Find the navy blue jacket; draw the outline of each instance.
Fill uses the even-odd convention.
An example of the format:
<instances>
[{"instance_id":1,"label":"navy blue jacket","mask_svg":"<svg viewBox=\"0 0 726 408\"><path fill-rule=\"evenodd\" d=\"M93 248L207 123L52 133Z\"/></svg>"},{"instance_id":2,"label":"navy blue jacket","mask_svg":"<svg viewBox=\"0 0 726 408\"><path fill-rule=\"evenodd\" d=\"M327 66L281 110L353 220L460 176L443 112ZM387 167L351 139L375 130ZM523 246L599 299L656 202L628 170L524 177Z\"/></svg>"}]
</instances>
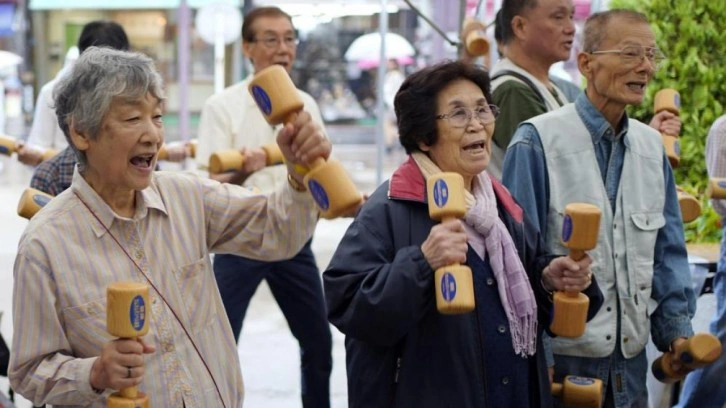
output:
<instances>
[{"instance_id":1,"label":"navy blue jacket","mask_svg":"<svg viewBox=\"0 0 726 408\"><path fill-rule=\"evenodd\" d=\"M552 401L540 333L548 326L552 305L549 295L540 284L541 271L555 256L544 253L538 230L525 219L521 209L501 184L492 179L501 218L511 235L527 272L537 301L539 316L538 351L535 356L525 359L514 354L508 325L488 260L482 260L470 247L466 262L473 270L476 306L475 312L459 315L441 315L435 307L434 273L419 248L436 222L429 218L424 177L411 158L373 193L345 234L323 277L329 319L345 336L349 402L349 408L418 407L454 408L515 407L552 407ZM594 282L586 292L591 298L589 315L594 316L602 302L602 294Z\"/></svg>"}]
</instances>

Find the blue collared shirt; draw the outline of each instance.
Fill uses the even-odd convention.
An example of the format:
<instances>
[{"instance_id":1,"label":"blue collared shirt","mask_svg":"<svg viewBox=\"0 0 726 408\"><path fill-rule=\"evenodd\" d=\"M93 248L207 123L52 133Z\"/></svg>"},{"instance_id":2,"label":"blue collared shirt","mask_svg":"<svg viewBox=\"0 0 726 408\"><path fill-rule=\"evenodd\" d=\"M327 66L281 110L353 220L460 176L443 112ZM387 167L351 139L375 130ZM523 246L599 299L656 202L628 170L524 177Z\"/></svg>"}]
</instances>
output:
<instances>
[{"instance_id":1,"label":"blue collared shirt","mask_svg":"<svg viewBox=\"0 0 726 408\"><path fill-rule=\"evenodd\" d=\"M681 216L673 173L668 161L664 156L663 167L666 191L664 214L667 223L658 232L655 248L653 283L653 298L660 302L651 319L653 341L660 350L665 350L677 337L689 337L693 333L690 321L695 311L695 297L691 287L683 287L683 273L690 275ZM528 215L539 227L543 236L547 236L547 209L550 198L549 177L541 140L536 128L530 124L521 124L515 133L507 150L503 166L503 181ZM575 102L576 112L589 132L595 151L600 172L611 207L615 213L617 192L620 182L626 149L629 148L627 114L623 116L617 133L583 92ZM630 384L633 379L625 368L623 358L618 345L615 359L604 359L597 369L599 373L607 372L609 365L615 376L624 375ZM631 389L630 395L616 395L616 403L627 398L639 398L640 390ZM641 384L645 388L645 378ZM635 384L640 383L640 379L636 379Z\"/></svg>"}]
</instances>

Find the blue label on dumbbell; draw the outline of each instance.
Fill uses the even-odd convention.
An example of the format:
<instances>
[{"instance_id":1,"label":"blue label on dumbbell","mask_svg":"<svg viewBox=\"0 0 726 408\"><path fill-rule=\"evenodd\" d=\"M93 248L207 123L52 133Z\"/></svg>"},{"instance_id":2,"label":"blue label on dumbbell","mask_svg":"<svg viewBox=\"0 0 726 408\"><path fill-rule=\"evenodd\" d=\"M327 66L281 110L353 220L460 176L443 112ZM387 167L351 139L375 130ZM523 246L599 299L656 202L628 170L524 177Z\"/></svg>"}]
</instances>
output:
<instances>
[{"instance_id":1,"label":"blue label on dumbbell","mask_svg":"<svg viewBox=\"0 0 726 408\"><path fill-rule=\"evenodd\" d=\"M569 376L565 378L568 379L566 380L576 385L580 385L584 386L594 384L595 380L591 378L576 376Z\"/></svg>"},{"instance_id":2,"label":"blue label on dumbbell","mask_svg":"<svg viewBox=\"0 0 726 408\"><path fill-rule=\"evenodd\" d=\"M255 101L259 108L266 116L270 115L272 110L271 101L268 94L264 90L264 89L257 85L252 86L252 94Z\"/></svg>"},{"instance_id":3,"label":"blue label on dumbbell","mask_svg":"<svg viewBox=\"0 0 726 408\"><path fill-rule=\"evenodd\" d=\"M693 357L690 353L686 352L683 352L680 356L681 363L690 364L694 362L694 358Z\"/></svg>"},{"instance_id":4,"label":"blue label on dumbbell","mask_svg":"<svg viewBox=\"0 0 726 408\"><path fill-rule=\"evenodd\" d=\"M717 182L718 187L721 188L726 188L726 180L721 180Z\"/></svg>"},{"instance_id":5,"label":"blue label on dumbbell","mask_svg":"<svg viewBox=\"0 0 726 408\"><path fill-rule=\"evenodd\" d=\"M571 216L567 214L564 219L562 229L562 241L567 243L570 239L572 234L573 228L573 224Z\"/></svg>"},{"instance_id":6,"label":"blue label on dumbbell","mask_svg":"<svg viewBox=\"0 0 726 408\"><path fill-rule=\"evenodd\" d=\"M4 145L0 145L0 154L9 155L11 154L10 150L5 146Z\"/></svg>"},{"instance_id":7,"label":"blue label on dumbbell","mask_svg":"<svg viewBox=\"0 0 726 408\"><path fill-rule=\"evenodd\" d=\"M143 329L145 322L146 314L145 307L145 303L143 297L139 295L133 298L130 305L129 314L131 324L135 331L140 331Z\"/></svg>"},{"instance_id":8,"label":"blue label on dumbbell","mask_svg":"<svg viewBox=\"0 0 726 408\"><path fill-rule=\"evenodd\" d=\"M43 207L50 201L50 197L44 195L38 194L34 194L32 197L33 202L35 202L38 206Z\"/></svg>"},{"instance_id":9,"label":"blue label on dumbbell","mask_svg":"<svg viewBox=\"0 0 726 408\"><path fill-rule=\"evenodd\" d=\"M680 109L681 105L680 95L677 93L675 93L674 96L674 105L678 108Z\"/></svg>"},{"instance_id":10,"label":"blue label on dumbbell","mask_svg":"<svg viewBox=\"0 0 726 408\"><path fill-rule=\"evenodd\" d=\"M437 207L443 207L447 204L449 194L448 189L447 183L443 179L439 179L434 183L433 190L433 195L434 201Z\"/></svg>"},{"instance_id":11,"label":"blue label on dumbbell","mask_svg":"<svg viewBox=\"0 0 726 408\"><path fill-rule=\"evenodd\" d=\"M456 281L454 276L450 272L445 272L441 279L441 294L444 300L448 302L453 301L456 295Z\"/></svg>"},{"instance_id":12,"label":"blue label on dumbbell","mask_svg":"<svg viewBox=\"0 0 726 408\"><path fill-rule=\"evenodd\" d=\"M323 210L328 210L330 204L328 195L324 189L321 184L311 178L308 182L308 189L319 208Z\"/></svg>"},{"instance_id":13,"label":"blue label on dumbbell","mask_svg":"<svg viewBox=\"0 0 726 408\"><path fill-rule=\"evenodd\" d=\"M677 156L680 156L680 145L677 139L674 143L673 148L674 146L674 151Z\"/></svg>"}]
</instances>

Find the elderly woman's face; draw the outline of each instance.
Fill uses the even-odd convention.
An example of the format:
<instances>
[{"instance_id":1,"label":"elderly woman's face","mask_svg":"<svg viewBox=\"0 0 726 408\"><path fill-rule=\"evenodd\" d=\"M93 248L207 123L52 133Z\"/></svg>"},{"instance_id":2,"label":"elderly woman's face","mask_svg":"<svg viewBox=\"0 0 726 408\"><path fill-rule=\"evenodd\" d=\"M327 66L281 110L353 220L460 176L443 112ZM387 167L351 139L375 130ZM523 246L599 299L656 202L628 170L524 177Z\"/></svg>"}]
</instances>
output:
<instances>
[{"instance_id":1,"label":"elderly woman's face","mask_svg":"<svg viewBox=\"0 0 726 408\"><path fill-rule=\"evenodd\" d=\"M491 114L488 107L488 103L481 89L474 83L464 78L453 82L440 91L437 97L437 116L446 115L437 121L437 142L432 146L419 145L420 150L428 152L429 156L438 166L443 171L455 172L464 176L465 180L470 179L485 170L490 160L491 146L491 138L494 128L494 115L486 116L485 120L480 119L476 113L485 110Z\"/></svg>"},{"instance_id":2,"label":"elderly woman's face","mask_svg":"<svg viewBox=\"0 0 726 408\"><path fill-rule=\"evenodd\" d=\"M156 155L164 140L162 121L162 110L161 101L149 93L143 97L132 99L114 98L106 114L102 120L98 137L94 140L88 140L85 146L78 146L85 151L88 162L88 168L85 172L90 184L97 190L101 188L107 190L142 190L148 187L156 162Z\"/></svg>"}]
</instances>

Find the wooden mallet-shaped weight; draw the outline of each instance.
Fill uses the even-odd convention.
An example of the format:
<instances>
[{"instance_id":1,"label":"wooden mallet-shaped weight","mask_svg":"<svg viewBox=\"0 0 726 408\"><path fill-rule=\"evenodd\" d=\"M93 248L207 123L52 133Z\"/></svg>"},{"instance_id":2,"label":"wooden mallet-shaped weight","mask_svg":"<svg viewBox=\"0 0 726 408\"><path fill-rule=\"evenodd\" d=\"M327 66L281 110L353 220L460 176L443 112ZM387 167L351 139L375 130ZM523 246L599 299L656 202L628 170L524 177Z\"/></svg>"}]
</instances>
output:
<instances>
[{"instance_id":1,"label":"wooden mallet-shaped weight","mask_svg":"<svg viewBox=\"0 0 726 408\"><path fill-rule=\"evenodd\" d=\"M596 246L601 216L601 210L595 205L583 203L571 203L566 206L561 238L563 245L570 250L569 256L577 262L585 256L585 251L592 249ZM558 336L573 338L581 336L584 332L586 323L589 304L589 298L581 292L573 292L557 291L553 297L553 319L550 326L551 331Z\"/></svg>"},{"instance_id":2,"label":"wooden mallet-shaped weight","mask_svg":"<svg viewBox=\"0 0 726 408\"><path fill-rule=\"evenodd\" d=\"M210 174L218 174L233 171L238 171L242 169L246 158L239 150L232 149L217 151L210 156L208 170ZM266 155L266 165L269 166L283 163L283 155L277 143L261 146Z\"/></svg>"},{"instance_id":3,"label":"wooden mallet-shaped weight","mask_svg":"<svg viewBox=\"0 0 726 408\"><path fill-rule=\"evenodd\" d=\"M486 34L486 26L481 22L471 17L465 17L461 32L461 38L468 54L472 56L484 56L489 54L490 44Z\"/></svg>"},{"instance_id":4,"label":"wooden mallet-shaped weight","mask_svg":"<svg viewBox=\"0 0 726 408\"><path fill-rule=\"evenodd\" d=\"M681 105L680 94L675 90L670 88L666 88L656 92L654 99L654 112L658 113L664 110L668 111L678 116L680 112ZM674 168L678 166L680 161L680 150L678 138L676 135L672 135L662 134L662 141L666 151L666 153L671 165Z\"/></svg>"},{"instance_id":5,"label":"wooden mallet-shaped weight","mask_svg":"<svg viewBox=\"0 0 726 408\"><path fill-rule=\"evenodd\" d=\"M148 309L149 290L146 284L135 282L118 282L107 286L107 329L110 334L120 338L135 339L146 334L149 329ZM107 408L149 408L149 398L143 393L138 391L137 385L120 390L108 397Z\"/></svg>"},{"instance_id":6,"label":"wooden mallet-shaped weight","mask_svg":"<svg viewBox=\"0 0 726 408\"><path fill-rule=\"evenodd\" d=\"M169 156L168 149L166 145L162 145L158 152L157 159L161 161L167 160ZM196 152L197 140L186 142L186 145L189 149L189 153L188 157L195 158Z\"/></svg>"},{"instance_id":7,"label":"wooden mallet-shaped weight","mask_svg":"<svg viewBox=\"0 0 726 408\"><path fill-rule=\"evenodd\" d=\"M0 135L0 154L3 154L9 156L16 152L18 150L19 146L18 142L13 138L6 136ZM42 161L47 160L57 155L58 151L55 149L50 148L42 151Z\"/></svg>"},{"instance_id":8,"label":"wooden mallet-shaped weight","mask_svg":"<svg viewBox=\"0 0 726 408\"><path fill-rule=\"evenodd\" d=\"M343 167L339 162L319 157L312 162L310 169L305 175L304 183L314 199L323 217L328 219L337 217L350 212L361 204L363 198ZM273 65L258 72L251 81L249 85L249 90L267 122L273 125L291 122L303 108L304 104L298 92L284 68L278 65Z\"/></svg>"},{"instance_id":9,"label":"wooden mallet-shaped weight","mask_svg":"<svg viewBox=\"0 0 726 408\"><path fill-rule=\"evenodd\" d=\"M18 215L29 220L54 197L34 188L26 188L21 195L18 205L17 210Z\"/></svg>"},{"instance_id":10,"label":"wooden mallet-shaped weight","mask_svg":"<svg viewBox=\"0 0 726 408\"><path fill-rule=\"evenodd\" d=\"M565 408L600 408L602 404L602 396L603 384L600 379L568 375L564 379L562 383L552 383L551 387L551 391L554 396L559 398Z\"/></svg>"},{"instance_id":11,"label":"wooden mallet-shaped weight","mask_svg":"<svg viewBox=\"0 0 726 408\"><path fill-rule=\"evenodd\" d=\"M718 199L726 199L726 178L710 178L707 187L706 192L707 198Z\"/></svg>"},{"instance_id":12,"label":"wooden mallet-shaped weight","mask_svg":"<svg viewBox=\"0 0 726 408\"><path fill-rule=\"evenodd\" d=\"M682 364L682 369L678 371L672 370L671 365L672 355L668 353L662 355L652 362L651 370L655 378L664 383L672 383L681 380L691 371L705 366L712 363L719 358L722 352L722 346L718 338L709 333L697 333L680 345L678 349L680 353L680 361Z\"/></svg>"},{"instance_id":13,"label":"wooden mallet-shaped weight","mask_svg":"<svg viewBox=\"0 0 726 408\"><path fill-rule=\"evenodd\" d=\"M473 279L471 270L467 265L454 264L439 268L435 272L435 281L436 303L438 311L443 314L461 314L473 311L475 304L473 285ZM462 218L466 213L465 191L463 179L460 174L451 172L443 172L431 176L427 180L427 189L429 214L432 219L439 221Z\"/></svg>"}]
</instances>

